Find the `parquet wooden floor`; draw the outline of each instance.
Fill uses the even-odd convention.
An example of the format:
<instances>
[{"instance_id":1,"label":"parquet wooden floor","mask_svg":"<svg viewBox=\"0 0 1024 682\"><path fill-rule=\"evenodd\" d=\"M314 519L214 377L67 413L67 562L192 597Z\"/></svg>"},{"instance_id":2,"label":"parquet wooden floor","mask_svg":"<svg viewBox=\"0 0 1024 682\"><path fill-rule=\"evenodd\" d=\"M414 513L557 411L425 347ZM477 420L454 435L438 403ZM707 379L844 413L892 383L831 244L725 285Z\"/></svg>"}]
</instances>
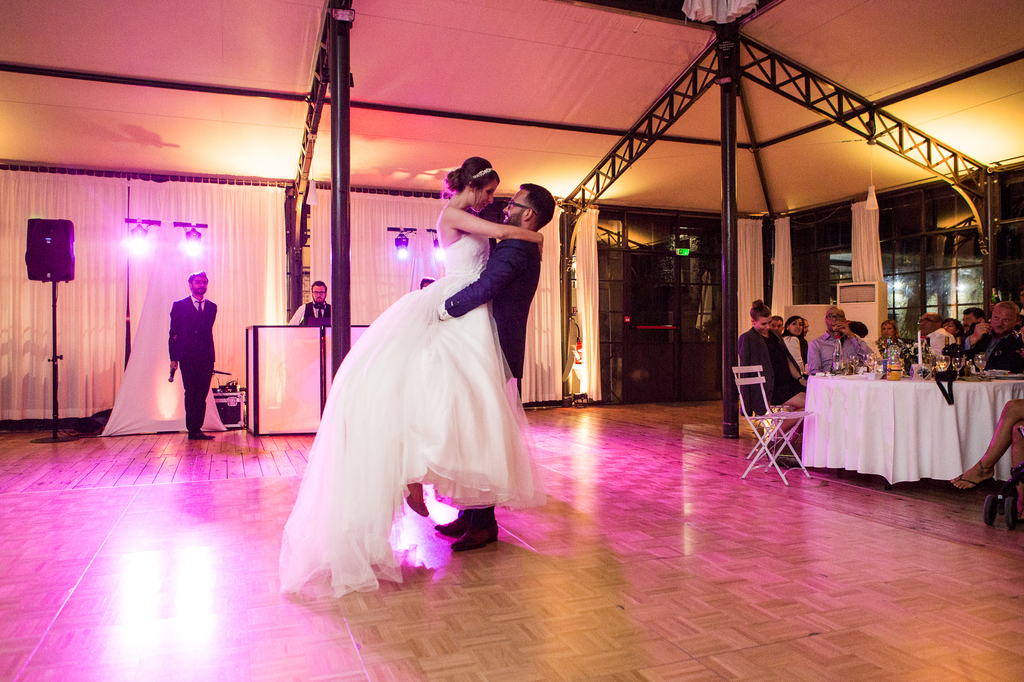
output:
<instances>
[{"instance_id":1,"label":"parquet wooden floor","mask_svg":"<svg viewBox=\"0 0 1024 682\"><path fill-rule=\"evenodd\" d=\"M429 499L433 519L407 515L400 530L404 582L334 600L294 601L278 595L277 564L282 527L291 509L313 437L256 438L237 430L197 444L179 435L137 436L48 445L28 443L40 434L0 433L0 680L436 680L440 681L631 680L1024 680L1024 531L983 526L980 509L986 489L961 493L942 481L902 484L886 492L880 480L819 470L784 487L776 475L757 472L740 481L751 439L722 440L719 404L549 409L528 412L549 489L549 504L539 509L499 513L500 541L479 551L453 555L431 525L452 518L453 510Z\"/></svg>"}]
</instances>

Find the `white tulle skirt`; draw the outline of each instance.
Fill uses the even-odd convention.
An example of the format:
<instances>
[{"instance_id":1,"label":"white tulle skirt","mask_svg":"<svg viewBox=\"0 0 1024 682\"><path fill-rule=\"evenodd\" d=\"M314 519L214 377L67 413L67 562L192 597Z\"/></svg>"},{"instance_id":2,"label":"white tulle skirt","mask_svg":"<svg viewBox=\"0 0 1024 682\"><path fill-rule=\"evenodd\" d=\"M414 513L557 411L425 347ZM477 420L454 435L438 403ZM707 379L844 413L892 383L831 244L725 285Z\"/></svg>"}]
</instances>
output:
<instances>
[{"instance_id":1,"label":"white tulle skirt","mask_svg":"<svg viewBox=\"0 0 1024 682\"><path fill-rule=\"evenodd\" d=\"M450 295L469 283L463 278L441 278L428 288L410 293L382 314L355 344L334 379L294 508L283 533L280 567L281 592L322 593L328 589L335 595L376 589L380 578L401 582L399 563L389 541L392 525L403 513L408 482L433 483L437 493L463 508L497 505L513 508L540 505L546 501L542 479L530 453L528 428L516 389L499 346L494 323L485 305L460 318L438 321L437 308Z\"/></svg>"}]
</instances>

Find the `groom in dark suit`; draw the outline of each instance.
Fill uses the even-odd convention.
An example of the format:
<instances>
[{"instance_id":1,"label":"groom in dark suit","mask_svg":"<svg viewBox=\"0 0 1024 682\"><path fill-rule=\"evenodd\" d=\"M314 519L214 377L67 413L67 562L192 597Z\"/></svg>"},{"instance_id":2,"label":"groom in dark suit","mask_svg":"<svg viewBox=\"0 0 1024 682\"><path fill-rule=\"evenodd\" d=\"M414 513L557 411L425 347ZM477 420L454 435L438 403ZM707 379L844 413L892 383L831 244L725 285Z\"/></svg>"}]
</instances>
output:
<instances>
[{"instance_id":1,"label":"groom in dark suit","mask_svg":"<svg viewBox=\"0 0 1024 682\"><path fill-rule=\"evenodd\" d=\"M440 318L459 317L490 301L502 351L514 377L521 383L523 373L527 321L531 304L539 282L541 255L538 244L521 240L505 239L494 246L485 267L478 280L446 300ZM533 184L523 184L505 208L505 223L537 232L550 222L554 213L555 200L547 189ZM454 522L434 527L443 535L459 538L452 546L453 551L465 551L479 548L497 540L498 530L493 507L463 510Z\"/></svg>"},{"instance_id":2,"label":"groom in dark suit","mask_svg":"<svg viewBox=\"0 0 1024 682\"><path fill-rule=\"evenodd\" d=\"M212 436L205 435L201 431L205 418L207 399L214 369L214 345L212 331L217 312L217 305L205 299L209 279L204 271L190 274L188 281L192 296L174 302L170 313L169 350L171 377L180 368L183 383L186 420L189 440L212 440Z\"/></svg>"}]
</instances>

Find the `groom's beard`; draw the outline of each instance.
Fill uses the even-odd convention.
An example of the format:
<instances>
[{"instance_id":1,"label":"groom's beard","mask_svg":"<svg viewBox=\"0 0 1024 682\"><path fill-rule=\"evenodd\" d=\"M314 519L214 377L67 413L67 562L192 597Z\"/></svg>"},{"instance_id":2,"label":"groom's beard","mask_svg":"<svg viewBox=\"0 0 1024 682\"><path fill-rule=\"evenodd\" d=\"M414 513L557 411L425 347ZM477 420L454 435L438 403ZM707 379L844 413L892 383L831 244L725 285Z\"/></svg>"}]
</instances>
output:
<instances>
[{"instance_id":1,"label":"groom's beard","mask_svg":"<svg viewBox=\"0 0 1024 682\"><path fill-rule=\"evenodd\" d=\"M509 214L506 220L505 219L505 224L518 227L522 227L521 223L522 221L522 212L517 212L519 213Z\"/></svg>"}]
</instances>

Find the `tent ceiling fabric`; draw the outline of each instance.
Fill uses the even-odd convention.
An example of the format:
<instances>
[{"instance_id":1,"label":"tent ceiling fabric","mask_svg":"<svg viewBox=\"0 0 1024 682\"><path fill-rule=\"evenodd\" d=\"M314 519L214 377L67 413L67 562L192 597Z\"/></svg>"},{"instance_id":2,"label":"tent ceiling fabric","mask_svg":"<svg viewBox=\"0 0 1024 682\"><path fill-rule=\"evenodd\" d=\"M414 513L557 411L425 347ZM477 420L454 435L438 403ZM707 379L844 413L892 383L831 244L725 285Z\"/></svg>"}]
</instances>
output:
<instances>
[{"instance_id":1,"label":"tent ceiling fabric","mask_svg":"<svg viewBox=\"0 0 1024 682\"><path fill-rule=\"evenodd\" d=\"M715 35L708 27L610 11L591 4L546 0L354 0L355 20L352 30L353 101L621 130L631 127ZM169 5L148 0L5 0L0 6L0 63L305 95L326 9L324 0L183 0ZM280 178L295 177L306 105L300 102L90 82L0 71L0 159L22 163L122 170ZM1013 0L950 0L782 0L745 21L741 34L872 100L920 86L1024 49L1024 14ZM443 172L474 153L489 158L502 174L502 194L527 181L548 185L558 196L568 194L618 141L615 136L355 109L352 113L352 184L401 189L438 190ZM761 150L771 206L776 213L862 195L872 166L878 189L927 180L929 174L834 125ZM886 110L987 164L1024 159L1024 59L888 106ZM660 141L616 181L600 200L614 204L714 211L720 210L720 155L718 147ZM754 126L749 132L739 112L739 141L763 143L822 120L816 115L745 79L740 87ZM718 141L720 97L714 88L669 129L669 135ZM753 214L767 209L751 151L738 151L739 210ZM314 155L313 178L329 180L329 113L326 109Z\"/></svg>"}]
</instances>

